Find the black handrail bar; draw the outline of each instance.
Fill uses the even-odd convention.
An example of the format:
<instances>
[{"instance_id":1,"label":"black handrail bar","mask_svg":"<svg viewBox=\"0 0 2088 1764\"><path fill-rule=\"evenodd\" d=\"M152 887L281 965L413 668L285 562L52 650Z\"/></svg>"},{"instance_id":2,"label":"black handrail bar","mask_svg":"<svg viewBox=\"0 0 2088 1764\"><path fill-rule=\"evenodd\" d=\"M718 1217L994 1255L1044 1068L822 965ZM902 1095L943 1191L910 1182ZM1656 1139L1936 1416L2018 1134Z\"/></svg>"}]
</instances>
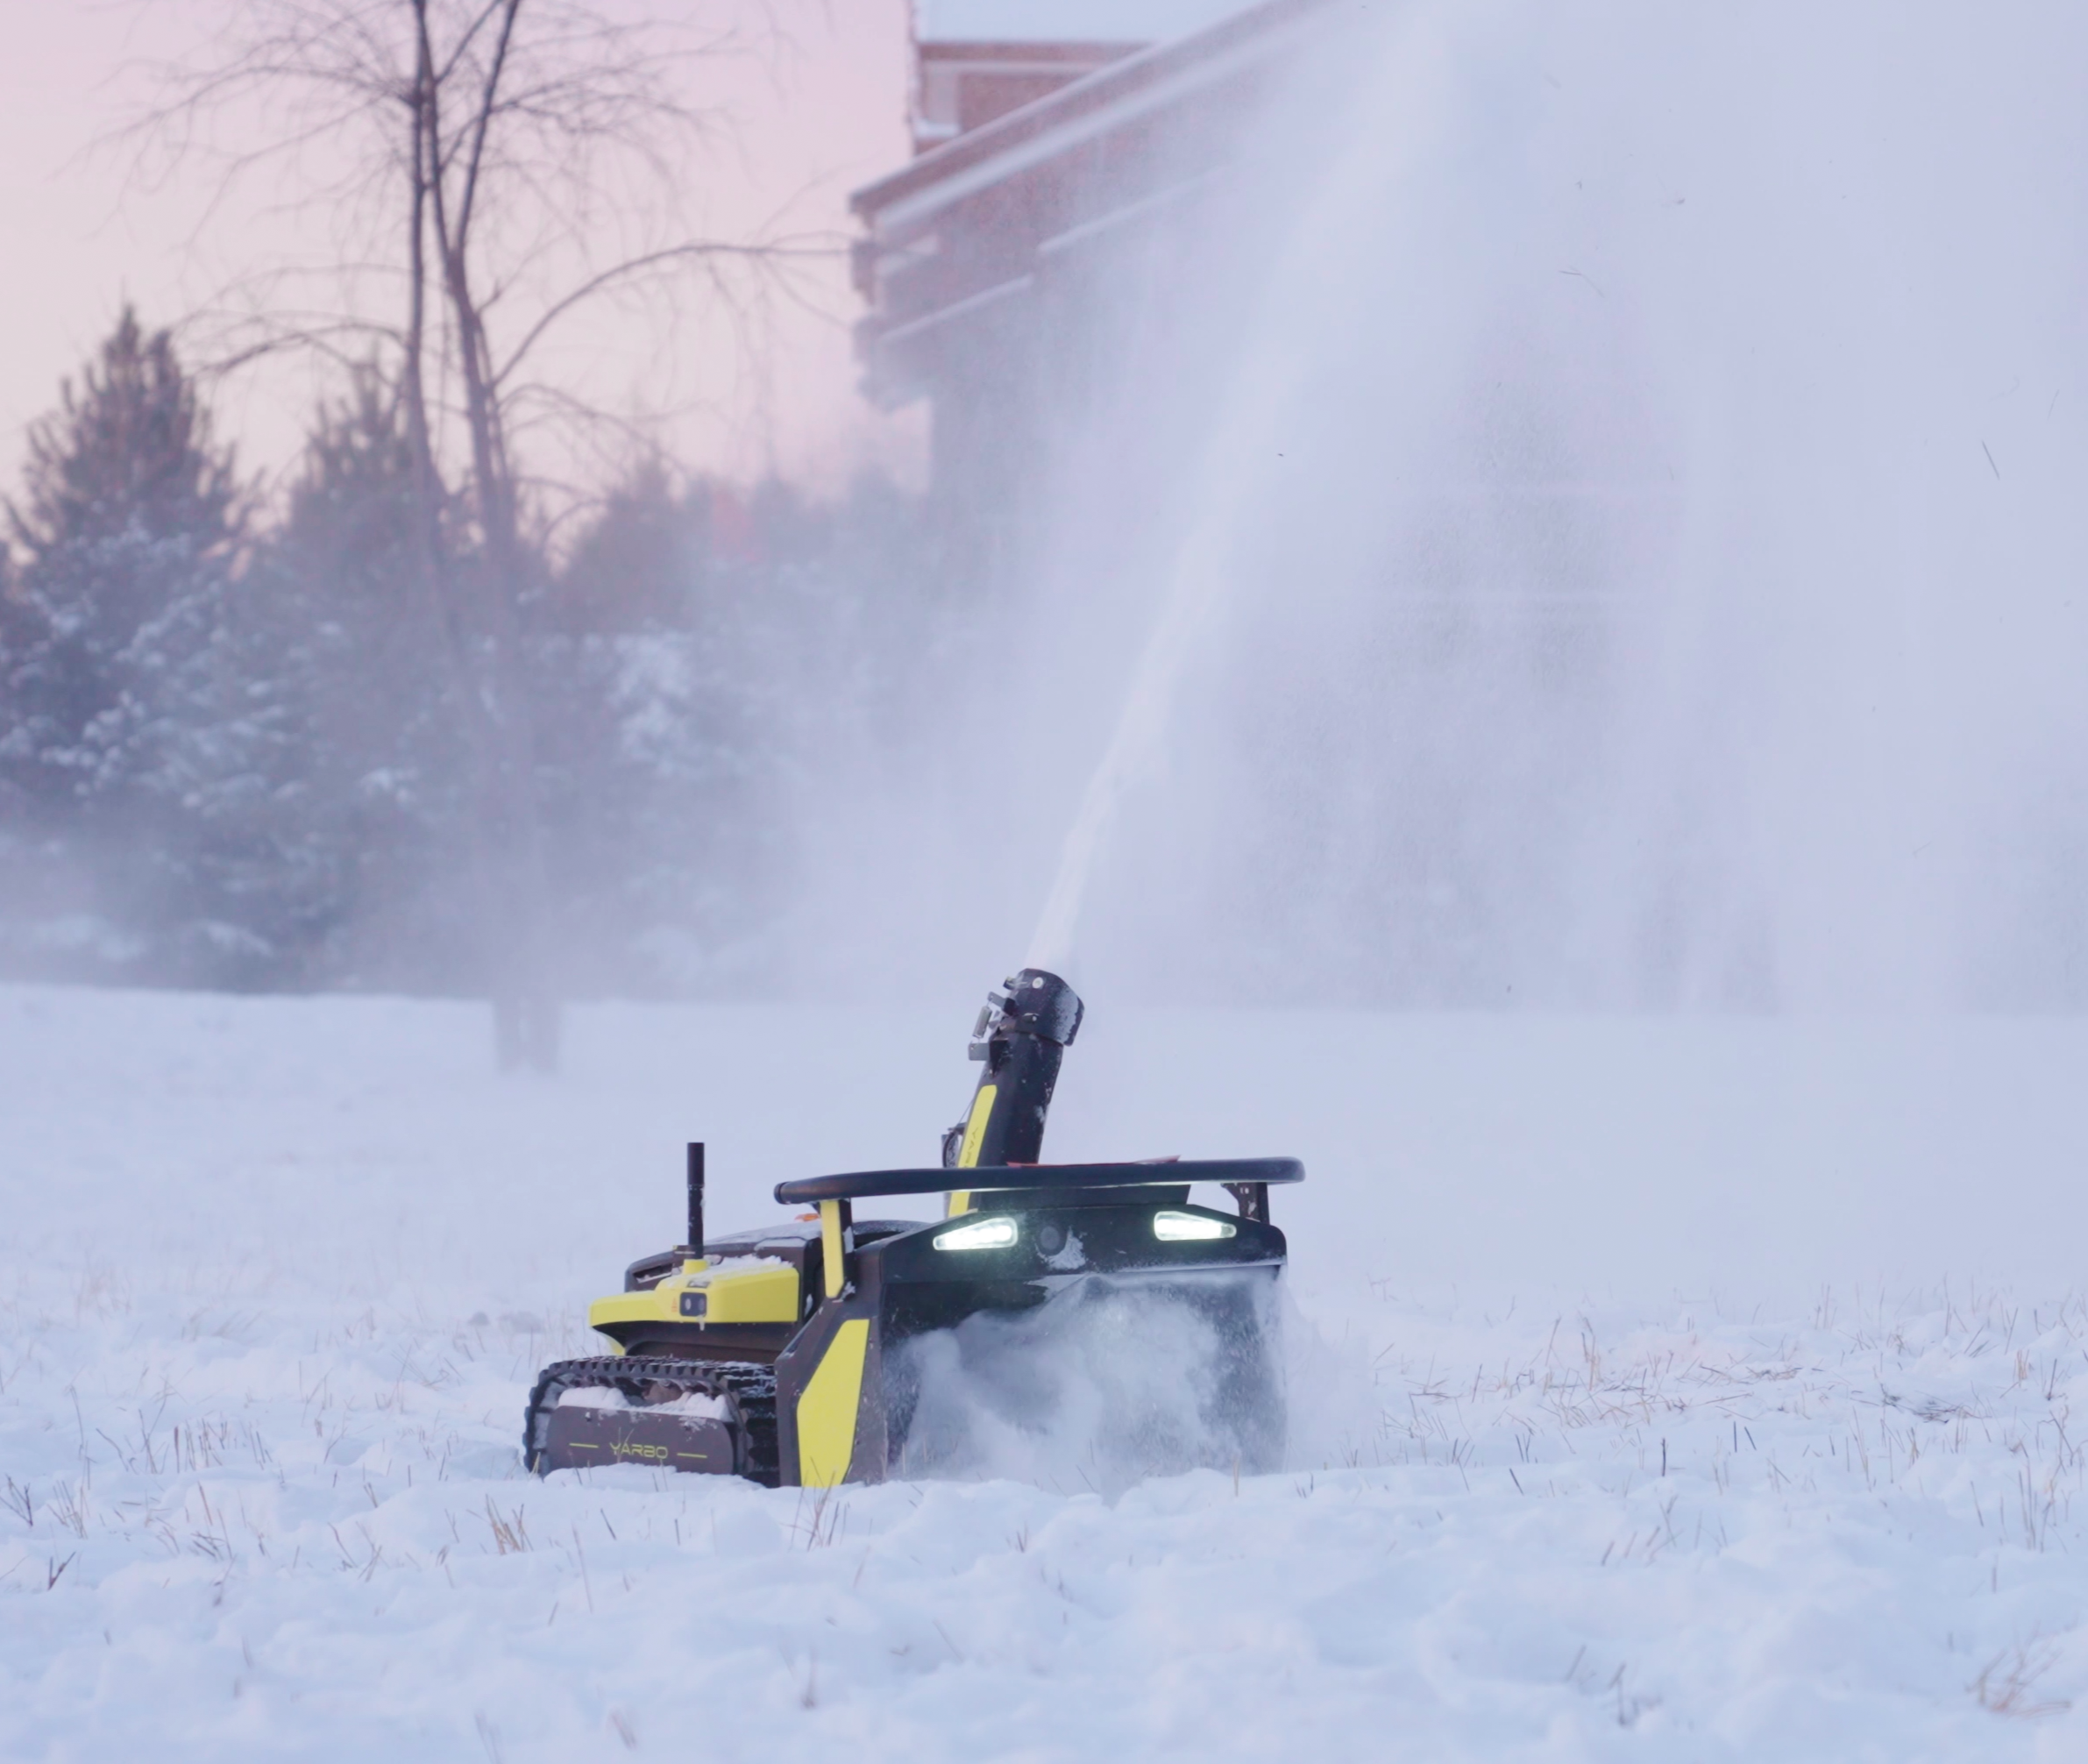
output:
<instances>
[{"instance_id":1,"label":"black handrail bar","mask_svg":"<svg viewBox=\"0 0 2088 1764\"><path fill-rule=\"evenodd\" d=\"M1301 1161L1288 1157L901 1169L827 1175L778 1183L774 1191L776 1200L785 1205L959 1191L985 1191L1141 1187L1203 1182L1230 1184L1274 1184L1303 1182L1305 1173Z\"/></svg>"}]
</instances>

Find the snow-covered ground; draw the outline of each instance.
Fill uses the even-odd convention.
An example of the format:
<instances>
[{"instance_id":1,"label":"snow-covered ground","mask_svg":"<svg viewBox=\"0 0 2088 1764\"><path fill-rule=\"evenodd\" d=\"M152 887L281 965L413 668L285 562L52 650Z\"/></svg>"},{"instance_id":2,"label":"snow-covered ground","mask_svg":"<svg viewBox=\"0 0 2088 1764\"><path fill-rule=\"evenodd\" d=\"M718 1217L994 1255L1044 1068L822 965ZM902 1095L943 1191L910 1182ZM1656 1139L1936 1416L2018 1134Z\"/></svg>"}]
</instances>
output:
<instances>
[{"instance_id":1,"label":"snow-covered ground","mask_svg":"<svg viewBox=\"0 0 2088 1764\"><path fill-rule=\"evenodd\" d=\"M574 1013L569 1073L555 1082L494 1078L477 1011L391 1000L247 1000L11 988L0 1003L0 1757L611 1758L1162 1758L2054 1760L2088 1757L2088 1604L2073 1395L2088 1399L2088 1307L2069 1288L2088 1214L2079 1086L2088 1033L2071 1022L1818 1025L1097 1014L1067 1068L1055 1152L1298 1150L1313 1178L1278 1204L1293 1247L1294 1465L1282 1476L1154 1480L1116 1498L1005 1482L849 1488L827 1497L635 1471L529 1481L514 1462L520 1402L537 1363L582 1346L585 1301L677 1232L680 1140L710 1141L718 1224L758 1221L778 1176L922 1158L964 1100L967 1001L903 1014L823 1061L823 1013L600 1006Z\"/></svg>"}]
</instances>

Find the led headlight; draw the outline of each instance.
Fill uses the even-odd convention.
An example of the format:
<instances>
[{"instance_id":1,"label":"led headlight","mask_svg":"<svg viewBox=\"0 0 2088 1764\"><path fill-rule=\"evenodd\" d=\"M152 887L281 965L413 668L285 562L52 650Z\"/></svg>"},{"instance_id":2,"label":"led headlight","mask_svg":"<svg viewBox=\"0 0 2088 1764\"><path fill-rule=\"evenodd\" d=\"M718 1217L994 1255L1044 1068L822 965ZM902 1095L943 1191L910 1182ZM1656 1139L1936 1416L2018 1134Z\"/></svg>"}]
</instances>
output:
<instances>
[{"instance_id":1,"label":"led headlight","mask_svg":"<svg viewBox=\"0 0 2088 1764\"><path fill-rule=\"evenodd\" d=\"M1232 1238L1237 1234L1234 1225L1219 1220L1176 1211L1160 1211L1154 1216L1154 1235L1161 1241L1168 1242L1208 1241Z\"/></svg>"},{"instance_id":2,"label":"led headlight","mask_svg":"<svg viewBox=\"0 0 2088 1764\"><path fill-rule=\"evenodd\" d=\"M982 1219L939 1234L932 1241L937 1250L967 1250L1005 1248L1014 1243L1018 1234L1015 1220L1003 1216Z\"/></svg>"}]
</instances>

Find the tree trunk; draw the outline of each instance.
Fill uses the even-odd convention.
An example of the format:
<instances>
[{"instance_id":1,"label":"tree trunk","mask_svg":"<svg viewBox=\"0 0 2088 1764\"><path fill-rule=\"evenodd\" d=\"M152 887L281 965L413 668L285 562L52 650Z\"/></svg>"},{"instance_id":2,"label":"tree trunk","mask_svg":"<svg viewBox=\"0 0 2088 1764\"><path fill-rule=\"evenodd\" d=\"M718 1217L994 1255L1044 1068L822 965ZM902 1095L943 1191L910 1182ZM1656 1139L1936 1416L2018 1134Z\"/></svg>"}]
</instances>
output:
<instances>
[{"instance_id":1,"label":"tree trunk","mask_svg":"<svg viewBox=\"0 0 2088 1764\"><path fill-rule=\"evenodd\" d=\"M471 284L466 253L479 162L520 0L507 0L500 47L465 136L444 142L425 0L415 0L418 25L410 367L416 452L426 463L432 574L441 587L464 714L470 723L475 773L473 847L485 976L493 1008L496 1058L501 1069L556 1070L560 1051L560 1004L550 958L548 885L536 787L536 726L519 612L529 565L496 392L488 370L483 316ZM430 229L460 348L476 505L486 567L476 623L489 651L490 676L481 682L455 578L440 538L440 498L421 373L427 239ZM472 143L464 191L451 216L444 171L459 138Z\"/></svg>"}]
</instances>

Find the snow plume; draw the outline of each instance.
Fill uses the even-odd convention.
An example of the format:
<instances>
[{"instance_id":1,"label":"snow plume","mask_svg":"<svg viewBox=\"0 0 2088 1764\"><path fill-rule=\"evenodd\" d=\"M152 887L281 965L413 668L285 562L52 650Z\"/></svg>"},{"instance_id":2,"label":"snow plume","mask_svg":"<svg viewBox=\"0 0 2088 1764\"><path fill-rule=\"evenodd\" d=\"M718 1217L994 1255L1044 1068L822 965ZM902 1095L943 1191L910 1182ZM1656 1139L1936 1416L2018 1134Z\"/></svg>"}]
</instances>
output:
<instances>
[{"instance_id":1,"label":"snow plume","mask_svg":"<svg viewBox=\"0 0 2088 1764\"><path fill-rule=\"evenodd\" d=\"M898 1455L900 1475L970 1479L1013 1478L1070 1493L1090 1489L1111 1498L1143 1477L1197 1469L1274 1469L1282 1451L1282 1318L1267 1279L1208 1276L1194 1287L1083 1275L1070 1281L1035 1310L1017 1313L980 1312L953 1327L910 1338L888 1360L888 1387L912 1418Z\"/></svg>"},{"instance_id":2,"label":"snow plume","mask_svg":"<svg viewBox=\"0 0 2088 1764\"><path fill-rule=\"evenodd\" d=\"M1126 267L1098 280L1123 344L1104 388L1058 419L1003 634L980 641L979 707L871 817L904 830L891 880L866 882L855 828L830 868L848 958L903 949L920 974L963 939L998 964L1044 910L1030 955L1111 1008L1124 999L1726 1013L2079 1009L2088 999L2088 729L2084 715L2088 338L2078 321L2088 228L2077 191L2088 126L2077 91L2088 18L2079 6L1539 4L1529 0L1322 9L1340 67L1238 122L1239 149L1204 207L1183 201L1149 286Z\"/></svg>"}]
</instances>

